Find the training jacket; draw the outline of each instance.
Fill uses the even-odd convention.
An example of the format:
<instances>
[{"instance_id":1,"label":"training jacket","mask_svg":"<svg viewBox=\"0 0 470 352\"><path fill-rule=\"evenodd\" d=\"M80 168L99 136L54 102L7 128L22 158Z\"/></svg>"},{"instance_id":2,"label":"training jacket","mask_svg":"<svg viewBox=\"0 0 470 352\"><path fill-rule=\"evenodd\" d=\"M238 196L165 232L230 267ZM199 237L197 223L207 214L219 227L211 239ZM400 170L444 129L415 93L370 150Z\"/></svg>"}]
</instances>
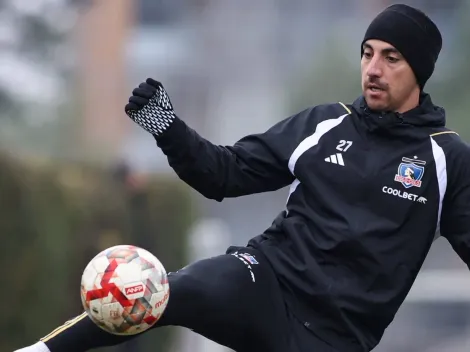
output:
<instances>
[{"instance_id":1,"label":"training jacket","mask_svg":"<svg viewBox=\"0 0 470 352\"><path fill-rule=\"evenodd\" d=\"M470 150L457 134L445 127L445 111L434 105L429 95L423 93L418 107L405 113L376 113L368 108L362 96L352 104L335 103L311 107L276 124L265 132L244 137L232 146L217 146L203 138L178 118L162 136L156 137L157 143L167 157L170 165L181 179L206 197L217 200L276 190L290 185L289 195L284 209L265 232L254 238L248 244L264 253L277 275L289 308L312 332L340 351L369 351L376 346L408 293L434 240L439 236L444 236L464 261L470 264Z\"/></svg>"}]
</instances>

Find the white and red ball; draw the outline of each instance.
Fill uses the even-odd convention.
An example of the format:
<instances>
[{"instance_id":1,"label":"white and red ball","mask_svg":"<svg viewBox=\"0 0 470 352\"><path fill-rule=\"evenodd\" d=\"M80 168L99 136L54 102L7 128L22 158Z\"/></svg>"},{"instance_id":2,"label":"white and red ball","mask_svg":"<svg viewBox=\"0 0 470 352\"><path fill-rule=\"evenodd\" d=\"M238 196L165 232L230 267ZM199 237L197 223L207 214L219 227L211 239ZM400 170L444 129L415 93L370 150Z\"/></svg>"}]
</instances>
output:
<instances>
[{"instance_id":1,"label":"white and red ball","mask_svg":"<svg viewBox=\"0 0 470 352\"><path fill-rule=\"evenodd\" d=\"M160 261L152 254L146 250L135 246L125 245L119 245L104 250L95 256L86 267L83 273L81 283L81 297L83 306L89 316L98 326L112 334L121 335L133 335L147 330L158 321L166 308L169 297L169 285L166 270Z\"/></svg>"}]
</instances>

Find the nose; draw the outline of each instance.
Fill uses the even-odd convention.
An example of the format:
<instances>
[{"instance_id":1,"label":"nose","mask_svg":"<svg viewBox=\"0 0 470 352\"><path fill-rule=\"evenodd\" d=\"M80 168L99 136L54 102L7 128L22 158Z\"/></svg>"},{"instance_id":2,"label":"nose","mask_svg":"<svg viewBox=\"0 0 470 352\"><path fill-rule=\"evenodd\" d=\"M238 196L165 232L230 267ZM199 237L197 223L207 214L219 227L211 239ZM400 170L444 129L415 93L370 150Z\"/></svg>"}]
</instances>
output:
<instances>
[{"instance_id":1,"label":"nose","mask_svg":"<svg viewBox=\"0 0 470 352\"><path fill-rule=\"evenodd\" d=\"M377 56L376 56L371 59L367 68L366 72L369 77L381 77L383 71L381 65L381 61L379 57Z\"/></svg>"}]
</instances>

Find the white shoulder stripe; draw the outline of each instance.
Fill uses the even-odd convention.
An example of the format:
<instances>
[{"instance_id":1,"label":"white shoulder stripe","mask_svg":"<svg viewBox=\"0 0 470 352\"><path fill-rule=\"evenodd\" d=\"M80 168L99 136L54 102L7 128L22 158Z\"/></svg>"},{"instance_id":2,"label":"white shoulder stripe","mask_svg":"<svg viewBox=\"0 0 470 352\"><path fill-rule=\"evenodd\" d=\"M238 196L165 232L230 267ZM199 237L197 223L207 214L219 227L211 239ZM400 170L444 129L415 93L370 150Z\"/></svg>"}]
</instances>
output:
<instances>
[{"instance_id":1,"label":"white shoulder stripe","mask_svg":"<svg viewBox=\"0 0 470 352\"><path fill-rule=\"evenodd\" d=\"M436 174L439 187L439 200L438 217L437 222L436 233L439 234L440 228L440 222L442 210L442 206L447 186L447 175L446 158L445 154L443 150L433 138L431 135L430 140L431 138L432 150L436 167Z\"/></svg>"},{"instance_id":2,"label":"white shoulder stripe","mask_svg":"<svg viewBox=\"0 0 470 352\"><path fill-rule=\"evenodd\" d=\"M297 147L294 151L289 160L288 165L290 171L295 177L294 171L297 161L301 155L309 149L317 145L321 137L335 127L339 125L348 114L345 114L337 118L326 120L319 123L314 133L308 137L303 140Z\"/></svg>"}]
</instances>

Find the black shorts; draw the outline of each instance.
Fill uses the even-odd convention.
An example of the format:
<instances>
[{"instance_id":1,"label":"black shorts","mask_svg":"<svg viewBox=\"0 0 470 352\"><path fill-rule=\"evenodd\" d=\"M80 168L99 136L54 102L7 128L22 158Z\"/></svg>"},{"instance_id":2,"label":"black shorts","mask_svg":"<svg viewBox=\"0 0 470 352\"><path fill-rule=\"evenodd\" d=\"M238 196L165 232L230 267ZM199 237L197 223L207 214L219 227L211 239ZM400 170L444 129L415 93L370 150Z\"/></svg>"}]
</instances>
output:
<instances>
[{"instance_id":1,"label":"black shorts","mask_svg":"<svg viewBox=\"0 0 470 352\"><path fill-rule=\"evenodd\" d=\"M252 248L240 247L230 247L226 254L198 261L174 273L169 273L170 295L168 305L162 318L156 326L174 325L188 328L220 344L240 352L262 351L271 352L330 352L335 351L316 337L291 315L286 308L279 284L270 266L261 253Z\"/></svg>"}]
</instances>

